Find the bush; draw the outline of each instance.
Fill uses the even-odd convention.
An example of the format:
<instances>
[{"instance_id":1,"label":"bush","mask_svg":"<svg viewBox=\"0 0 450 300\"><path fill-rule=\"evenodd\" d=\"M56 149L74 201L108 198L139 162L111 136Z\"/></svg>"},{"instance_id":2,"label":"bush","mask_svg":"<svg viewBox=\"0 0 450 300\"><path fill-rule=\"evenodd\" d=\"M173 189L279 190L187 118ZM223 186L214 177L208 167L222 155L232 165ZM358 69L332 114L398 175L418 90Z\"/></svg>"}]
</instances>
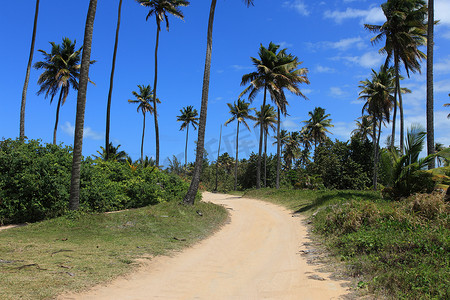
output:
<instances>
[{"instance_id":1,"label":"bush","mask_svg":"<svg viewBox=\"0 0 450 300\"><path fill-rule=\"evenodd\" d=\"M39 140L24 141L7 139L0 142L0 224L26 222L33 222L62 215L68 212L72 158L72 148L47 144L42 146ZM177 176L164 173L154 167L135 167L123 162L94 160L88 157L82 161L80 184L80 208L85 211L103 212L144 206L182 198L188 189L188 184Z\"/></svg>"}]
</instances>

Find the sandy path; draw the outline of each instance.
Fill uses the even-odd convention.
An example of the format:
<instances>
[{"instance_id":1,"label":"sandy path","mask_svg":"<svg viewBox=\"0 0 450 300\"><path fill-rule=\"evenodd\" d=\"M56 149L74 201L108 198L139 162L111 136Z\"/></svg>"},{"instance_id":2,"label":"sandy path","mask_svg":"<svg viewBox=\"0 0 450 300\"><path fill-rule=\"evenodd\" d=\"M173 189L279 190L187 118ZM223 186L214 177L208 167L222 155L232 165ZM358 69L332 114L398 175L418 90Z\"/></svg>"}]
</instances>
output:
<instances>
[{"instance_id":1,"label":"sandy path","mask_svg":"<svg viewBox=\"0 0 450 300\"><path fill-rule=\"evenodd\" d=\"M306 229L301 223L299 218L293 218L289 212L277 206L260 201L219 194L204 193L204 200L224 205L231 210L231 222L212 237L172 257L157 257L134 273L124 278L120 278L105 286L99 286L83 294L62 296L58 299L209 299L337 299L347 292L340 282L329 280L328 274L320 273L327 280L321 281L308 278L311 274L317 274L314 266L309 265L299 252L306 239Z\"/></svg>"}]
</instances>

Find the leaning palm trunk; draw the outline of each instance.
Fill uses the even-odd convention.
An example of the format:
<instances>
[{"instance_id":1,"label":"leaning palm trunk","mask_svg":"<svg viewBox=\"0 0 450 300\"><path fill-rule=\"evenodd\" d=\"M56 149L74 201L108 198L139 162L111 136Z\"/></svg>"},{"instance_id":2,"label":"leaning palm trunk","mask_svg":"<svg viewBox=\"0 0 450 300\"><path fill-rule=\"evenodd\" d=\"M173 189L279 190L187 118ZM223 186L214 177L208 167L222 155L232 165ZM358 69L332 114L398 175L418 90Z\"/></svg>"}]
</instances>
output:
<instances>
[{"instance_id":1,"label":"leaning palm trunk","mask_svg":"<svg viewBox=\"0 0 450 300\"><path fill-rule=\"evenodd\" d=\"M237 125L236 142L236 152L235 169L235 176L234 189L236 192L237 188L237 180L238 162L238 144L239 138L238 140L239 132L239 124L240 122L238 120Z\"/></svg>"},{"instance_id":2,"label":"leaning palm trunk","mask_svg":"<svg viewBox=\"0 0 450 300\"><path fill-rule=\"evenodd\" d=\"M378 129L378 136L376 133L376 120L375 118L374 128L373 126L374 142L374 161L373 188L376 192L377 190L378 170L379 149L380 138L381 134L381 123L382 123L381 119L379 120Z\"/></svg>"},{"instance_id":3,"label":"leaning palm trunk","mask_svg":"<svg viewBox=\"0 0 450 300\"><path fill-rule=\"evenodd\" d=\"M267 129L265 129L264 134L264 187L267 187L267 133L268 135Z\"/></svg>"},{"instance_id":4,"label":"leaning palm trunk","mask_svg":"<svg viewBox=\"0 0 450 300\"><path fill-rule=\"evenodd\" d=\"M427 154L429 155L434 154L435 150L434 139L434 109L433 80L433 58L434 36L434 0L428 0L428 19L427 42L427 102L426 106L427 114L426 120L427 126ZM433 158L428 166L429 170L435 168L435 161Z\"/></svg>"},{"instance_id":5,"label":"leaning palm trunk","mask_svg":"<svg viewBox=\"0 0 450 300\"><path fill-rule=\"evenodd\" d=\"M208 24L207 39L207 48L206 53L204 75L203 79L202 98L199 125L197 145L196 158L193 175L189 189L183 201L184 203L193 205L198 189L202 167L204 144L205 132L207 113L208 96L209 90L210 72L212 48L212 37L215 8L217 0L212 0L211 5Z\"/></svg>"},{"instance_id":6,"label":"leaning palm trunk","mask_svg":"<svg viewBox=\"0 0 450 300\"><path fill-rule=\"evenodd\" d=\"M113 55L112 66L110 80L110 84L107 103L106 127L105 143L106 155L106 160L110 159L109 158L110 147L109 143L110 129L110 115L111 101L113 86L113 81L115 68L115 64L117 51L119 31L120 26L121 12L122 0L119 0L118 15L118 19L116 29L115 41Z\"/></svg>"},{"instance_id":7,"label":"leaning palm trunk","mask_svg":"<svg viewBox=\"0 0 450 300\"><path fill-rule=\"evenodd\" d=\"M278 106L278 113L277 118L278 116L277 125L277 165L276 184L276 189L279 189L280 187L280 177L281 157L281 143L280 136L281 118L280 109Z\"/></svg>"},{"instance_id":8,"label":"leaning palm trunk","mask_svg":"<svg viewBox=\"0 0 450 300\"><path fill-rule=\"evenodd\" d=\"M396 131L395 133L396 127L397 107L397 93L395 89L394 96L393 114L392 122L392 126L391 143L390 148L393 149L394 149L395 145L395 137Z\"/></svg>"},{"instance_id":9,"label":"leaning palm trunk","mask_svg":"<svg viewBox=\"0 0 450 300\"><path fill-rule=\"evenodd\" d=\"M261 171L261 160L263 144L263 125L262 127L263 121L263 115L261 112L260 123L260 130L259 149L257 163L257 167L256 184L256 188L259 189L260 189L261 185L260 183ZM265 86L264 89L264 95L262 108L264 108L265 107L266 99L267 86Z\"/></svg>"},{"instance_id":10,"label":"leaning palm trunk","mask_svg":"<svg viewBox=\"0 0 450 300\"><path fill-rule=\"evenodd\" d=\"M89 5L85 28L83 47L78 93L77 100L77 108L74 141L73 157L71 177L71 181L69 203L69 210L77 210L79 207L80 185L80 178L81 164L84 120L86 101L87 86L89 75L89 71L91 48L95 15L96 12L97 0L90 0Z\"/></svg>"},{"instance_id":11,"label":"leaning palm trunk","mask_svg":"<svg viewBox=\"0 0 450 300\"><path fill-rule=\"evenodd\" d=\"M62 97L63 93L63 89L61 88L59 99L57 105L56 115L55 122L53 137L53 145L56 145L56 138L57 130L59 119L59 113L61 105Z\"/></svg>"},{"instance_id":12,"label":"leaning palm trunk","mask_svg":"<svg viewBox=\"0 0 450 300\"><path fill-rule=\"evenodd\" d=\"M34 21L33 29L31 46L30 49L30 53L27 68L25 80L22 95L22 97L20 115L20 138L23 139L25 135L25 113L26 99L27 91L29 80L32 61L33 57L35 41L36 32L38 15L39 5L39 1L41 0L36 0L35 16Z\"/></svg>"},{"instance_id":13,"label":"leaning palm trunk","mask_svg":"<svg viewBox=\"0 0 450 300\"><path fill-rule=\"evenodd\" d=\"M157 106L156 102L157 102L156 98L157 84L157 58L159 42L159 35L160 29L158 25L158 20L156 17L157 23L157 33L156 37L155 54L155 70L154 83L153 100L154 108L154 112L155 130L156 160L155 162L157 167L159 167L159 129L157 115Z\"/></svg>"}]
</instances>

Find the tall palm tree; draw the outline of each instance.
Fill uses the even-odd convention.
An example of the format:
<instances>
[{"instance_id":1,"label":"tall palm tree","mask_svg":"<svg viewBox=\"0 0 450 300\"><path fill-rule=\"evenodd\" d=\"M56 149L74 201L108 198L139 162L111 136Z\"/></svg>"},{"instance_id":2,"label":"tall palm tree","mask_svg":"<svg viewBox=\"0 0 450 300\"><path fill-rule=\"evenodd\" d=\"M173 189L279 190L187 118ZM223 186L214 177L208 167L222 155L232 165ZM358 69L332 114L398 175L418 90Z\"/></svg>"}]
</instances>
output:
<instances>
[{"instance_id":1,"label":"tall palm tree","mask_svg":"<svg viewBox=\"0 0 450 300\"><path fill-rule=\"evenodd\" d=\"M444 103L444 107L450 107L450 103L446 103L445 105ZM450 118L450 114L448 114L447 118ZM450 94L449 95L450 97Z\"/></svg>"},{"instance_id":2,"label":"tall palm tree","mask_svg":"<svg viewBox=\"0 0 450 300\"><path fill-rule=\"evenodd\" d=\"M369 139L369 136L372 140L374 139L373 132L374 125L373 118L369 115L363 115L356 120L355 119L357 128L352 131L352 136L356 137L357 139L361 141L365 141Z\"/></svg>"},{"instance_id":3,"label":"tall palm tree","mask_svg":"<svg viewBox=\"0 0 450 300\"><path fill-rule=\"evenodd\" d=\"M403 105L400 84L400 62L402 62L409 78L410 72L420 72L420 61L427 56L418 47L426 43L426 25L424 21L427 11L424 0L390 0L381 5L383 11L387 21L382 25L372 25L364 24L365 28L378 34L370 40L374 44L385 38L385 44L379 52L387 54L385 66L393 59L396 81L396 92L400 113L400 149L403 153L404 143L404 126ZM394 106L393 127L391 149L395 140L395 123L397 108L398 107Z\"/></svg>"},{"instance_id":4,"label":"tall palm tree","mask_svg":"<svg viewBox=\"0 0 450 300\"><path fill-rule=\"evenodd\" d=\"M155 53L155 70L154 79L153 104L155 127L156 151L156 165L159 166L159 128L158 124L156 100L157 96L157 80L158 70L157 66L158 62L158 58L159 34L161 30L161 22L165 21L167 31L169 31L169 24L168 13L183 20L184 16L179 7L188 6L190 3L184 0L136 0L139 4L145 7L149 7L150 9L147 15L146 20L150 17L154 15L155 17L157 28L156 34Z\"/></svg>"},{"instance_id":5,"label":"tall palm tree","mask_svg":"<svg viewBox=\"0 0 450 300\"><path fill-rule=\"evenodd\" d=\"M283 114L286 114L286 108L287 102L283 90L285 88L296 94L306 98L300 91L298 87L298 83L309 83L306 75L308 71L305 68L297 69L300 64L297 57L286 53L286 49L278 50L280 46L270 42L268 49L260 45L259 55L259 59L251 57L253 63L257 70L251 73L243 75L241 85L245 85L249 84L246 89L242 92L240 96L249 93L249 99L252 101L260 90L264 90L263 106L265 105L267 92L269 92L273 100L279 109L278 118L278 122L281 123L280 109ZM260 132L259 155L257 165L257 178L256 187L260 189L260 177L263 130L261 126ZM280 157L280 152L277 156Z\"/></svg>"},{"instance_id":6,"label":"tall palm tree","mask_svg":"<svg viewBox=\"0 0 450 300\"><path fill-rule=\"evenodd\" d=\"M187 152L189 129L189 125L193 125L192 126L196 131L198 124L198 114L197 110L192 107L194 106L187 106L180 110L181 115L177 117L177 121L182 122L182 124L180 128L180 130L187 129L186 134L185 156L185 171L187 171Z\"/></svg>"},{"instance_id":7,"label":"tall palm tree","mask_svg":"<svg viewBox=\"0 0 450 300\"><path fill-rule=\"evenodd\" d=\"M305 135L311 138L314 142L314 149L319 144L325 141L327 137L326 134L331 132L327 129L335 126L331 124L332 119L329 118L330 114L325 114L325 109L320 107L315 107L314 111L308 112L310 119L306 121L301 121L305 124L302 130Z\"/></svg>"},{"instance_id":8,"label":"tall palm tree","mask_svg":"<svg viewBox=\"0 0 450 300\"><path fill-rule=\"evenodd\" d=\"M428 9L427 32L427 102L426 106L427 142L427 154L430 155L435 153L434 132L434 108L433 75L433 70L434 36L434 0L428 0ZM429 167L429 169L435 168L435 160L431 160Z\"/></svg>"},{"instance_id":9,"label":"tall palm tree","mask_svg":"<svg viewBox=\"0 0 450 300\"><path fill-rule=\"evenodd\" d=\"M256 122L254 127L261 126L262 123L264 138L264 155L263 153L264 159L264 187L268 186L267 185L267 138L269 129L276 130L275 124L277 123L276 113L274 107L270 105L261 106L261 111L256 111Z\"/></svg>"},{"instance_id":10,"label":"tall palm tree","mask_svg":"<svg viewBox=\"0 0 450 300\"><path fill-rule=\"evenodd\" d=\"M151 89L150 85L145 86L143 85L138 85L139 91L139 93L135 92L137 91L132 91L132 93L135 97L136 99L135 100L129 99L128 102L138 104L137 111L138 112L142 112L143 116L143 128L141 146L141 161L142 163L144 159L143 152L144 139L145 131L145 127L146 113L149 112L150 114L154 113L153 106L152 108L151 102L153 98L153 92Z\"/></svg>"},{"instance_id":11,"label":"tall palm tree","mask_svg":"<svg viewBox=\"0 0 450 300\"><path fill-rule=\"evenodd\" d=\"M86 102L86 96L87 86L89 79L89 67L91 63L90 58L94 23L97 4L97 0L90 0L87 14L84 37L84 46L82 56L80 74L80 79L77 100L77 109L75 127L73 156L70 191L69 202L69 210L77 210L79 207L80 185L80 177L81 165L82 149L84 122L84 118Z\"/></svg>"},{"instance_id":12,"label":"tall palm tree","mask_svg":"<svg viewBox=\"0 0 450 300\"><path fill-rule=\"evenodd\" d=\"M72 42L69 38L65 37L61 45L50 42L52 48L50 54L43 50L39 50L44 56L44 61L36 62L34 66L37 69L44 69L43 73L39 77L38 82L41 86L37 94L45 93L45 98L51 95L50 103L52 103L54 96L59 92L59 98L56 113L56 118L53 136L53 144L56 144L56 136L59 118L59 111L61 106L65 103L71 87L76 90L78 90L78 79L80 76L80 61L81 49L75 50L76 41Z\"/></svg>"},{"instance_id":13,"label":"tall palm tree","mask_svg":"<svg viewBox=\"0 0 450 300\"><path fill-rule=\"evenodd\" d=\"M372 70L372 78L360 82L360 86L361 90L359 98L367 100L363 107L363 113L367 110L373 121L373 147L374 163L373 186L374 190L377 190L378 167L378 160L379 154L378 152L381 134L381 125L385 120L389 122L391 106L395 101L394 97L395 91L395 82L394 69L392 68L387 69L382 66L379 72ZM377 137L376 128L378 125L378 135Z\"/></svg>"},{"instance_id":14,"label":"tall palm tree","mask_svg":"<svg viewBox=\"0 0 450 300\"><path fill-rule=\"evenodd\" d=\"M207 33L207 45L205 63L203 82L201 108L199 122L196 157L195 165L193 175L189 189L183 200L185 204L193 205L197 193L200 180L200 176L202 167L203 157L204 143L207 113L208 98L209 90L210 72L212 48L212 38L214 17L217 0L212 0L210 9ZM244 0L248 7L253 4L253 0Z\"/></svg>"},{"instance_id":15,"label":"tall palm tree","mask_svg":"<svg viewBox=\"0 0 450 300\"><path fill-rule=\"evenodd\" d=\"M113 87L113 83L115 67L116 56L117 52L119 32L120 26L121 14L122 0L119 0L118 13L118 18L117 22L115 39L113 55L111 72L110 79L110 85L108 95L107 105L106 124L105 144L106 154L106 159L110 158L109 157L110 149L109 135L110 137L110 116L111 100Z\"/></svg>"},{"instance_id":16,"label":"tall palm tree","mask_svg":"<svg viewBox=\"0 0 450 300\"><path fill-rule=\"evenodd\" d=\"M256 118L251 115L251 111L255 109L249 107L250 103L245 102L244 100L238 99L234 104L228 103L227 104L230 110L232 117L225 122L225 126L232 122L236 120L237 121L236 138L236 147L235 170L235 175L234 190L237 190L237 181L238 159L238 152L239 130L239 126L242 122L250 132L250 128L247 123L247 119L253 120Z\"/></svg>"},{"instance_id":17,"label":"tall palm tree","mask_svg":"<svg viewBox=\"0 0 450 300\"><path fill-rule=\"evenodd\" d=\"M21 106L20 115L20 138L23 139L25 135L25 115L26 97L28 86L29 80L32 61L33 57L35 41L37 25L38 14L39 8L39 4L40 0L36 0L36 4L33 29L32 38L30 49L29 59L28 61L25 80L23 89L22 94Z\"/></svg>"}]
</instances>

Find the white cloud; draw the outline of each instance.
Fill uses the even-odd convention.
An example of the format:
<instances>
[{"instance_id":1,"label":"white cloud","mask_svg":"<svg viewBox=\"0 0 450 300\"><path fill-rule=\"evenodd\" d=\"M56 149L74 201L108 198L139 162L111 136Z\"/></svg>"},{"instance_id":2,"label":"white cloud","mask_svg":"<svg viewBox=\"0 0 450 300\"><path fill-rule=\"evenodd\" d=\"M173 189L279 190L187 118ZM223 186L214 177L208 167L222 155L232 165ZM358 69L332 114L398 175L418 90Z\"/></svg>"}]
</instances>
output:
<instances>
[{"instance_id":1,"label":"white cloud","mask_svg":"<svg viewBox=\"0 0 450 300\"><path fill-rule=\"evenodd\" d=\"M316 65L315 72L322 73L334 73L336 70L332 68L319 65L317 67Z\"/></svg>"},{"instance_id":2,"label":"white cloud","mask_svg":"<svg viewBox=\"0 0 450 300\"><path fill-rule=\"evenodd\" d=\"M373 7L366 10L350 8L348 8L344 11L334 11L328 10L324 12L324 18L333 19L337 23L341 23L347 19L356 19L354 18L360 19L362 23L380 23L386 20L381 8L377 6L378 7Z\"/></svg>"},{"instance_id":3,"label":"white cloud","mask_svg":"<svg viewBox=\"0 0 450 300\"><path fill-rule=\"evenodd\" d=\"M355 123L353 122L349 123L345 122L339 122L333 123L332 121L332 124L334 124L334 127L329 129L333 136L330 136L331 139L334 135L334 137L342 141L348 140L350 138L352 130L355 129Z\"/></svg>"},{"instance_id":4,"label":"white cloud","mask_svg":"<svg viewBox=\"0 0 450 300\"><path fill-rule=\"evenodd\" d=\"M378 52L374 51L369 51L371 52L367 52L360 56L338 56L333 58L333 60L343 60L353 64L355 64L365 68L371 68L378 69L382 62L384 58Z\"/></svg>"},{"instance_id":5,"label":"white cloud","mask_svg":"<svg viewBox=\"0 0 450 300\"><path fill-rule=\"evenodd\" d=\"M251 66L235 65L231 65L232 68L238 71L253 69L252 68Z\"/></svg>"},{"instance_id":6,"label":"white cloud","mask_svg":"<svg viewBox=\"0 0 450 300\"><path fill-rule=\"evenodd\" d=\"M342 89L339 87L330 87L330 94L333 96L341 97L347 95L347 92Z\"/></svg>"},{"instance_id":7,"label":"white cloud","mask_svg":"<svg viewBox=\"0 0 450 300\"><path fill-rule=\"evenodd\" d=\"M286 118L281 124L282 128L285 129L289 131L298 130L300 129L300 122L295 122L299 119L297 118Z\"/></svg>"},{"instance_id":8,"label":"white cloud","mask_svg":"<svg viewBox=\"0 0 450 300\"><path fill-rule=\"evenodd\" d=\"M292 47L294 45L287 42L283 41L284 42L278 42L274 44L280 45L280 47L281 49L286 48Z\"/></svg>"},{"instance_id":9,"label":"white cloud","mask_svg":"<svg viewBox=\"0 0 450 300\"><path fill-rule=\"evenodd\" d=\"M353 38L348 38L342 39L336 42L327 42L328 45L333 48L336 49L343 51L347 50L350 48L354 48L355 46L359 49L363 49L366 45L365 41L360 37L355 37Z\"/></svg>"},{"instance_id":10,"label":"white cloud","mask_svg":"<svg viewBox=\"0 0 450 300\"><path fill-rule=\"evenodd\" d=\"M313 93L314 91L311 89L302 89L301 91L304 95L308 95Z\"/></svg>"},{"instance_id":11,"label":"white cloud","mask_svg":"<svg viewBox=\"0 0 450 300\"><path fill-rule=\"evenodd\" d=\"M446 0L436 0L435 3L435 20L440 20L439 24L443 25L450 26L450 13L449 15L450 9L450 1Z\"/></svg>"},{"instance_id":12,"label":"white cloud","mask_svg":"<svg viewBox=\"0 0 450 300\"><path fill-rule=\"evenodd\" d=\"M305 1L299 0L296 0L292 1L284 1L283 3L283 7L295 9L300 15L307 16L311 13L310 12L308 9L308 8L304 2Z\"/></svg>"},{"instance_id":13,"label":"white cloud","mask_svg":"<svg viewBox=\"0 0 450 300\"><path fill-rule=\"evenodd\" d=\"M104 135L100 133L96 132L89 127L85 127L83 131L83 137L87 139L96 140L102 140L104 137ZM65 133L72 137L74 136L75 126L70 123L71 122L66 121L63 125L60 126L64 133Z\"/></svg>"}]
</instances>

